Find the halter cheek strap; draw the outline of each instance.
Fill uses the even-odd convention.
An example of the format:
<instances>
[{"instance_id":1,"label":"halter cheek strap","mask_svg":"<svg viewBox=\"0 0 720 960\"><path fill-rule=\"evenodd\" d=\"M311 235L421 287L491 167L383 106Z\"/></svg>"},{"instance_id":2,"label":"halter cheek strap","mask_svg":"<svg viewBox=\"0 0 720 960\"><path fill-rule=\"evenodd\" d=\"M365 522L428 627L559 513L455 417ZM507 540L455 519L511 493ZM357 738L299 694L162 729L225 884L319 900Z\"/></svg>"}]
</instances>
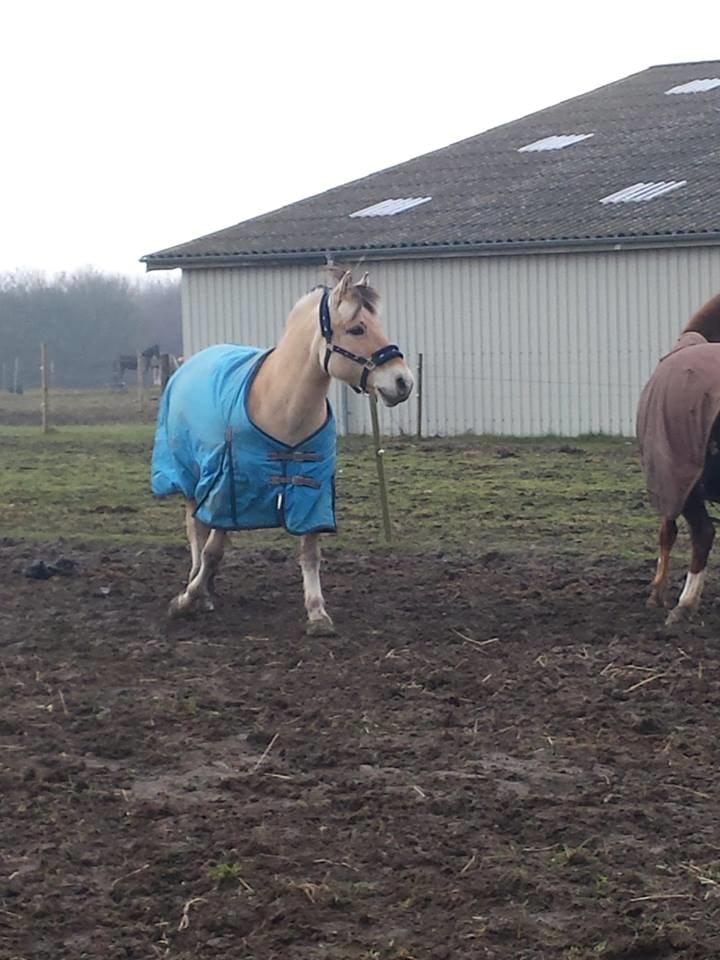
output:
<instances>
[{"instance_id":1,"label":"halter cheek strap","mask_svg":"<svg viewBox=\"0 0 720 960\"><path fill-rule=\"evenodd\" d=\"M368 376L373 370L394 359L403 359L404 355L396 344L388 344L378 349L368 358L352 352L332 343L333 332L329 308L329 290L325 288L322 295L319 308L319 316L321 333L326 343L326 349L323 365L325 372L329 374L328 367L332 354L337 353L362 366L363 368L358 387L350 385L356 393L366 393Z\"/></svg>"}]
</instances>

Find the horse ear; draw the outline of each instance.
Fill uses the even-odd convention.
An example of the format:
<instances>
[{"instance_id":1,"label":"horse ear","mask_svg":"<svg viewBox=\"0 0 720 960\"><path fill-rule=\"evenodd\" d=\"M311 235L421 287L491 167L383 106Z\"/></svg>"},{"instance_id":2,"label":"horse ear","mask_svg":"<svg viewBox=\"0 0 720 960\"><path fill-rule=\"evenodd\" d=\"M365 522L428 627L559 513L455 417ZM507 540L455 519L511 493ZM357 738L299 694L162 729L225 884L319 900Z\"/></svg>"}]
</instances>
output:
<instances>
[{"instance_id":1,"label":"horse ear","mask_svg":"<svg viewBox=\"0 0 720 960\"><path fill-rule=\"evenodd\" d=\"M369 273L365 272L359 282L354 285L360 287L364 287L368 286L369 282Z\"/></svg>"},{"instance_id":2,"label":"horse ear","mask_svg":"<svg viewBox=\"0 0 720 960\"><path fill-rule=\"evenodd\" d=\"M338 306L345 299L352 284L352 278L351 271L347 270L332 291L331 297L335 306Z\"/></svg>"}]
</instances>

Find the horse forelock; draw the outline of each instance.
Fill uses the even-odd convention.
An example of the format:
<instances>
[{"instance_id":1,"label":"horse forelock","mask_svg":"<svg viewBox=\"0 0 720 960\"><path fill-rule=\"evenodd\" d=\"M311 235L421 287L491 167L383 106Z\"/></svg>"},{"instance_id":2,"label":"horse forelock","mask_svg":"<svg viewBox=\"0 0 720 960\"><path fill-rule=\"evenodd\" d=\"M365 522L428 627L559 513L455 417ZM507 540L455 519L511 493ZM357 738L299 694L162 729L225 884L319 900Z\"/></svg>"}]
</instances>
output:
<instances>
[{"instance_id":1,"label":"horse forelock","mask_svg":"<svg viewBox=\"0 0 720 960\"><path fill-rule=\"evenodd\" d=\"M351 291L352 295L358 299L362 307L372 313L377 313L377 309L380 301L380 296L377 290L367 284L360 286L352 286Z\"/></svg>"},{"instance_id":2,"label":"horse forelock","mask_svg":"<svg viewBox=\"0 0 720 960\"><path fill-rule=\"evenodd\" d=\"M377 313L380 300L380 295L378 291L368 284L352 284L348 290L347 296L355 301L358 306L372 313ZM339 282L347 271L348 268L341 266L333 266L328 268L329 272L335 283Z\"/></svg>"}]
</instances>

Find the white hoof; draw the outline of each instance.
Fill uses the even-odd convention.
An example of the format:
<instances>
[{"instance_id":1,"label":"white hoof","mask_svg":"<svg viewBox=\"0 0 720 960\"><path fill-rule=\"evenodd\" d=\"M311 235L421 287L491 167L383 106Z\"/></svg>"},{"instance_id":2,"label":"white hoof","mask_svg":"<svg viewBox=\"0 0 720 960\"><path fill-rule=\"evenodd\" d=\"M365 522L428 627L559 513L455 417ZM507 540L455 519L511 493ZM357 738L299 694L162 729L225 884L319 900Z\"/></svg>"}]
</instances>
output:
<instances>
[{"instance_id":1,"label":"white hoof","mask_svg":"<svg viewBox=\"0 0 720 960\"><path fill-rule=\"evenodd\" d=\"M696 612L696 608L689 605L681 605L679 604L671 610L665 621L665 625L669 626L685 622L693 618Z\"/></svg>"},{"instance_id":2,"label":"white hoof","mask_svg":"<svg viewBox=\"0 0 720 960\"><path fill-rule=\"evenodd\" d=\"M335 636L336 632L332 619L327 615L319 619L309 620L306 625L306 634L310 636L318 636L322 637Z\"/></svg>"}]
</instances>

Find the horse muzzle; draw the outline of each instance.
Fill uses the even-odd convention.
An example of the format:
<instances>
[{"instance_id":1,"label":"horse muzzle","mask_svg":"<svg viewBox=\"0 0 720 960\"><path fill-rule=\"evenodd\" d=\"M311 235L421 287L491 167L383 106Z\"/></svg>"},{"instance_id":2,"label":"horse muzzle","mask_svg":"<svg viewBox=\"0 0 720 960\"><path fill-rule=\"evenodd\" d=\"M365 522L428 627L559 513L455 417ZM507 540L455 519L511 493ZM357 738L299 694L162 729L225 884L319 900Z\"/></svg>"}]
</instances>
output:
<instances>
[{"instance_id":1,"label":"horse muzzle","mask_svg":"<svg viewBox=\"0 0 720 960\"><path fill-rule=\"evenodd\" d=\"M386 406L393 407L407 400L411 393L414 385L414 378L408 367L399 370L393 365L384 370L377 370L373 385L381 397Z\"/></svg>"}]
</instances>

